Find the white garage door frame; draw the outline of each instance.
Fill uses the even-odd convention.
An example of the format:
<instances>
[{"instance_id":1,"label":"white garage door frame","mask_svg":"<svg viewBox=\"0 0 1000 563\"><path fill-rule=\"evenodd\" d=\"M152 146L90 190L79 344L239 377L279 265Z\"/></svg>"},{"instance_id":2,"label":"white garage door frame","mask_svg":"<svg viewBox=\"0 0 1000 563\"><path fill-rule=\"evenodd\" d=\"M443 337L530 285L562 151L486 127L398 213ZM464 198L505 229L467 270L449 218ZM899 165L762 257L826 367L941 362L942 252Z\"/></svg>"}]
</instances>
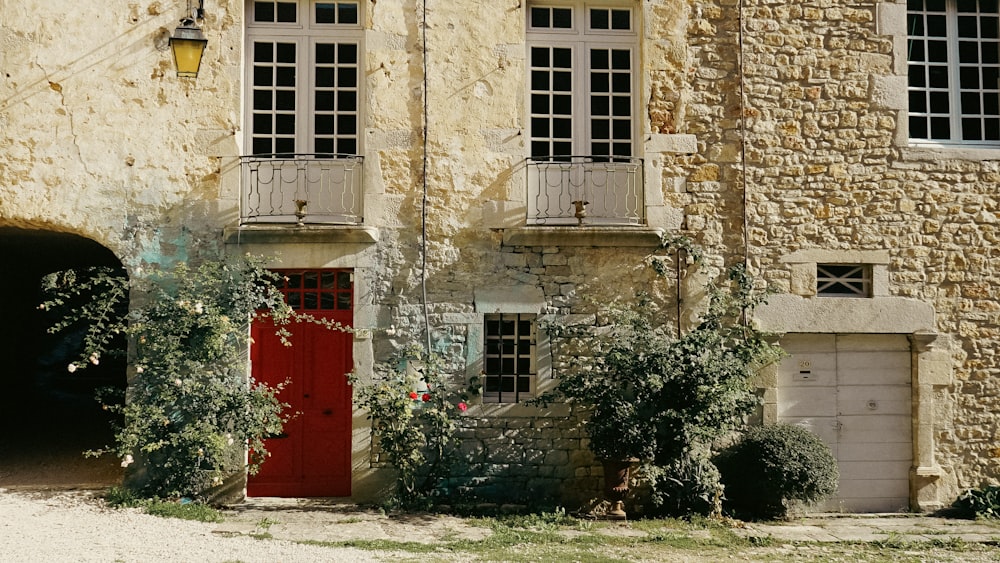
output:
<instances>
[{"instance_id":1,"label":"white garage door frame","mask_svg":"<svg viewBox=\"0 0 1000 563\"><path fill-rule=\"evenodd\" d=\"M778 421L805 427L820 436L829 446L838 463L840 474L839 489L835 497L814 508L824 512L898 512L909 510L909 479L913 456L911 401L911 370L910 343L904 335L791 334L781 338L781 345L789 355L779 364L777 392Z\"/></svg>"},{"instance_id":2,"label":"white garage door frame","mask_svg":"<svg viewBox=\"0 0 1000 563\"><path fill-rule=\"evenodd\" d=\"M949 474L939 464L934 435L948 422L935 420L934 394L953 383L950 343L947 337L941 338L936 331L935 314L932 305L915 299L884 296L884 288L876 288L874 298L852 298L816 297L786 294L775 295L755 311L754 320L761 329L781 335L800 334L830 334L849 335L892 334L905 336L909 341L910 359L912 464L909 473L909 510L932 511L941 508L952 499L950 487L941 480ZM764 400L759 420L765 424L778 422L778 365L772 365L761 372L759 383ZM815 263L803 269L815 272Z\"/></svg>"}]
</instances>

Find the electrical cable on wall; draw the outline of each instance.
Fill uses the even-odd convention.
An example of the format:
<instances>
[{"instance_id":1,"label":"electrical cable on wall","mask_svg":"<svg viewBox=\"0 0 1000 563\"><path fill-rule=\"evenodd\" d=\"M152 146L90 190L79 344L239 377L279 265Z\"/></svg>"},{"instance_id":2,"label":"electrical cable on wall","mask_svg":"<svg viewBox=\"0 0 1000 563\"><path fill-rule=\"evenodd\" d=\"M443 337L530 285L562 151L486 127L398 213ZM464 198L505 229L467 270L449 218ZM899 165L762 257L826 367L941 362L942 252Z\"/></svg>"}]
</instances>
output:
<instances>
[{"instance_id":1,"label":"electrical cable on wall","mask_svg":"<svg viewBox=\"0 0 1000 563\"><path fill-rule=\"evenodd\" d=\"M427 293L427 225L428 203L428 183L427 179L428 161L428 78L427 33L427 11L426 0L422 0L422 19L421 23L422 57L423 120L422 127L422 174L421 233L421 279L422 307L426 341L426 351L429 358L431 352L431 331L430 326Z\"/></svg>"}]
</instances>

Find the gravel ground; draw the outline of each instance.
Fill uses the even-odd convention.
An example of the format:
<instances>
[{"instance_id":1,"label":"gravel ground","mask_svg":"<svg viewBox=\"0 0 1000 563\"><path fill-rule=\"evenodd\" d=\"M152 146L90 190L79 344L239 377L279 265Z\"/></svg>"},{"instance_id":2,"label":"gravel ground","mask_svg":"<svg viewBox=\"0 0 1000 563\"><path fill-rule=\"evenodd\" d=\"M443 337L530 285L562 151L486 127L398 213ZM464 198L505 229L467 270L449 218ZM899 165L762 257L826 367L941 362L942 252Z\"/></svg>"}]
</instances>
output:
<instances>
[{"instance_id":1,"label":"gravel ground","mask_svg":"<svg viewBox=\"0 0 1000 563\"><path fill-rule=\"evenodd\" d=\"M303 545L281 540L260 541L246 536L233 537L213 532L217 524L163 518L142 514L136 510L115 510L104 507L100 500L79 492L42 493L19 493L0 489L0 561L5 563L90 562L202 562L206 563L239 561L247 563L348 562L385 561L395 559L391 553Z\"/></svg>"}]
</instances>

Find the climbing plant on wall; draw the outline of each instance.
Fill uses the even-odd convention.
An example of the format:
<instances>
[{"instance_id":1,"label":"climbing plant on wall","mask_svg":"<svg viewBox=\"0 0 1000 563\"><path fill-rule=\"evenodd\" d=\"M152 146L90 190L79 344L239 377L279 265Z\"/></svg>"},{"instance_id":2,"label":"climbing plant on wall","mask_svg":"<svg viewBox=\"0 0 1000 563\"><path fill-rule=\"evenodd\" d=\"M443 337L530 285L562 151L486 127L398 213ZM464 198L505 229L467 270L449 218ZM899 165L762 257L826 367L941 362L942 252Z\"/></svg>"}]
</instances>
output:
<instances>
[{"instance_id":1,"label":"climbing plant on wall","mask_svg":"<svg viewBox=\"0 0 1000 563\"><path fill-rule=\"evenodd\" d=\"M264 268L259 258L246 257L225 262L208 262L192 267L182 263L131 284L120 271L100 268L55 273L46 277L42 285L48 299L39 307L58 314L61 318L50 330L56 332L83 325L87 330L81 357L66 367L71 372L99 362L101 357L113 352L111 335L126 334L132 343L131 375L126 393L111 389L101 391L98 398L106 408L121 415L115 426L115 442L89 455L116 455L129 470L127 481L145 495L165 497L199 497L233 473L255 472L268 455L263 438L280 432L289 415L277 397L279 390L247 379L248 326L255 315L269 315L275 319L283 336L292 313L275 287L275 275ZM113 314L130 294L137 296L128 315ZM246 445L252 455L245 459Z\"/></svg>"}]
</instances>

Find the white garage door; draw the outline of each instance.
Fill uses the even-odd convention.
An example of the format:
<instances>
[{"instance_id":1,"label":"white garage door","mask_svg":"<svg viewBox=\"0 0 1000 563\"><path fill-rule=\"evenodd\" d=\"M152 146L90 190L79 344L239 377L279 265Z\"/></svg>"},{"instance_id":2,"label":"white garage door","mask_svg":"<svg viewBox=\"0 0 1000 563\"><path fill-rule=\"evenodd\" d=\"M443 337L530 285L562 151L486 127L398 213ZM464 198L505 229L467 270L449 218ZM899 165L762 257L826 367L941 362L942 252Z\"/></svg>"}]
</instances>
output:
<instances>
[{"instance_id":1,"label":"white garage door","mask_svg":"<svg viewBox=\"0 0 1000 563\"><path fill-rule=\"evenodd\" d=\"M909 472L912 461L910 344L904 335L859 335L793 334L783 337L780 344L790 354L779 366L777 398L778 421L805 426L821 437L830 446L838 463L841 478L837 497L816 508L821 511L874 512L906 511L909 507Z\"/></svg>"}]
</instances>

